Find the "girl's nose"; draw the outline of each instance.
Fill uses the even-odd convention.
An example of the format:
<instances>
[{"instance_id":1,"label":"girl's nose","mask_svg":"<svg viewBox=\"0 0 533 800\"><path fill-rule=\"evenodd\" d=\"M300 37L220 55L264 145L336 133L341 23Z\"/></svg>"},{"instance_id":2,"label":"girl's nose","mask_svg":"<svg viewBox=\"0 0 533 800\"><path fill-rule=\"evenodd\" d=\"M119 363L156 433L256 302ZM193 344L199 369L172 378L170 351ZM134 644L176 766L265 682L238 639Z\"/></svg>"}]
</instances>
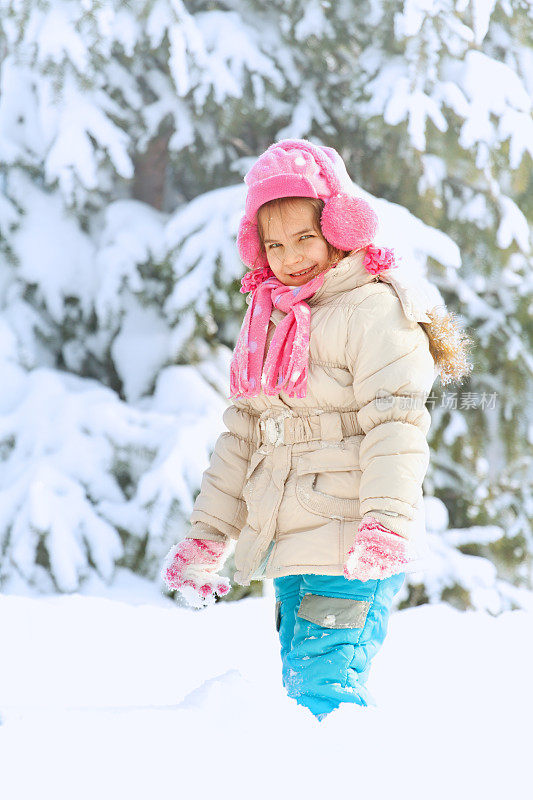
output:
<instances>
[{"instance_id":1,"label":"girl's nose","mask_svg":"<svg viewBox=\"0 0 533 800\"><path fill-rule=\"evenodd\" d=\"M285 267L289 267L293 265L297 265L301 263L303 259L303 255L295 248L291 249L292 248L287 247L284 255L283 262Z\"/></svg>"}]
</instances>

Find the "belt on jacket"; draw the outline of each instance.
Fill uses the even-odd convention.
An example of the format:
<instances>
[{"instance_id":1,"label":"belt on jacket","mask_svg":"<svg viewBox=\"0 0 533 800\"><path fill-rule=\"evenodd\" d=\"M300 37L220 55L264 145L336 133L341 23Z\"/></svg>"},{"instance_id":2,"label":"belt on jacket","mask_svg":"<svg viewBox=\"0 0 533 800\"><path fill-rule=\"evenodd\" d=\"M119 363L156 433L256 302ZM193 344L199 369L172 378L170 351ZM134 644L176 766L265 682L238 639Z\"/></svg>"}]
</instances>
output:
<instances>
[{"instance_id":1,"label":"belt on jacket","mask_svg":"<svg viewBox=\"0 0 533 800\"><path fill-rule=\"evenodd\" d=\"M316 415L306 416L283 416L283 411L276 416L260 417L257 424L259 444L267 443L275 446L296 444L301 442L321 440L338 442L349 436L358 435L363 435L364 432L357 419L357 412L353 411L339 412L324 412Z\"/></svg>"},{"instance_id":2,"label":"belt on jacket","mask_svg":"<svg viewBox=\"0 0 533 800\"><path fill-rule=\"evenodd\" d=\"M260 415L254 415L232 404L227 407L223 415L223 421L230 432L239 437L252 442L258 447L264 443L279 445L289 445L301 442L322 440L327 441L340 441L345 437L365 434L358 420L356 411L342 411L322 412L308 416L300 415L289 409L268 409Z\"/></svg>"}]
</instances>

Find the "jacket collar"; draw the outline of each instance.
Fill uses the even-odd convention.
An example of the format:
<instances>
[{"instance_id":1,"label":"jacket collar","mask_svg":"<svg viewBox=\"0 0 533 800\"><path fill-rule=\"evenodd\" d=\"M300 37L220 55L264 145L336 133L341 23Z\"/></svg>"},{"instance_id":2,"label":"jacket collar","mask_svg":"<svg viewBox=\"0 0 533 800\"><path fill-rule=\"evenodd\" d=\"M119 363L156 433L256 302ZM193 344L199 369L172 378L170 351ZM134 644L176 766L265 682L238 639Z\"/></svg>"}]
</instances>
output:
<instances>
[{"instance_id":1,"label":"jacket collar","mask_svg":"<svg viewBox=\"0 0 533 800\"><path fill-rule=\"evenodd\" d=\"M366 247L346 255L337 265L326 273L323 285L306 302L310 305L320 305L336 294L354 289L369 283L381 281L390 285L400 300L405 315L414 322L432 323L428 312L435 304L435 300L430 291L429 285L427 281L414 278L402 266L380 272L377 276L368 272L363 265Z\"/></svg>"},{"instance_id":2,"label":"jacket collar","mask_svg":"<svg viewBox=\"0 0 533 800\"><path fill-rule=\"evenodd\" d=\"M310 305L320 304L334 295L347 291L377 280L377 277L366 270L363 264L366 247L350 253L338 262L336 266L326 272L323 284L319 288L306 302Z\"/></svg>"}]
</instances>

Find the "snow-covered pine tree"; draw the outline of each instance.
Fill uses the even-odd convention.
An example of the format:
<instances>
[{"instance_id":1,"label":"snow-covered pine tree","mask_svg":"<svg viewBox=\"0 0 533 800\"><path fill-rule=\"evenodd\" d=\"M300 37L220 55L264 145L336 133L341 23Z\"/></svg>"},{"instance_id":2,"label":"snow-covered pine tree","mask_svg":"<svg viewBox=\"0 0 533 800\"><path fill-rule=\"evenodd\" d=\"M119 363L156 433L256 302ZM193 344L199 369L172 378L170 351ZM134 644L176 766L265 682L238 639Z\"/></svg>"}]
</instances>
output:
<instances>
[{"instance_id":1,"label":"snow-covered pine tree","mask_svg":"<svg viewBox=\"0 0 533 800\"><path fill-rule=\"evenodd\" d=\"M497 566L501 576L531 587L533 571L533 472L531 458L533 357L531 242L533 167L533 6L516 0L497 3L478 0L445 0L429 2L386 3L374 36L360 57L368 101L354 104L363 146L377 125L384 133L383 158L362 160L361 179L368 188L408 207L419 218L449 234L461 249L461 271L430 262L429 274L449 305L460 312L476 343L473 374L458 391L436 391L431 442L434 454L425 488L445 502L453 527L463 529L459 536L453 530L449 542L467 555L488 556ZM464 606L474 602L471 594L482 588L483 581L467 582L464 568L454 577L448 565L449 579L441 594ZM379 163L379 178L372 178L372 163ZM386 176L396 176L385 189Z\"/></svg>"},{"instance_id":2,"label":"snow-covered pine tree","mask_svg":"<svg viewBox=\"0 0 533 800\"><path fill-rule=\"evenodd\" d=\"M306 137L340 149L356 181L375 196L387 242L398 248L421 275L426 268L451 308L460 312L478 340L474 377L465 390L499 392L494 415L483 409L446 409L438 395L433 414L433 466L427 480L428 524L439 564L423 585L412 584L408 603L442 598L497 609L512 602L512 588L498 580L492 561L523 543L522 551L508 562L503 577L527 582L531 535L525 518L531 509L531 479L524 434L531 369L519 333L527 333L530 278L525 270L529 241L531 162L525 151L530 114L531 10L519 3L374 1L355 4L313 0L263 4L255 0L180 3L163 0L115 2L44 0L39 4L1 0L0 159L4 164L0 241L7 260L1 274L2 323L6 332L3 358L27 380L45 366L49 380L60 380L69 397L87 383L105 392L116 424L93 429L95 393L72 424L113 455L94 462L113 490L87 489L87 477L73 475L95 515L120 533L123 555L109 537L107 564L122 563L154 576L165 546L181 532L220 420L228 359L244 304L235 289L241 269L233 242L244 198L241 178L254 157L278 137ZM61 589L73 587L93 563L79 514L66 533L81 543L70 583L58 581L49 552L54 540L42 522L16 520L10 474L40 460L42 451L17 450L25 420L12 414L20 403L15 392L4 397L2 442L11 462L0 483L4 575L14 566L31 581L35 559ZM209 420L195 464L185 461L182 436L189 421ZM516 415L518 458L510 455L508 409ZM480 76L489 68L497 90L484 91ZM15 538L25 555L12 558ZM72 474L57 453L52 460Z\"/></svg>"},{"instance_id":3,"label":"snow-covered pine tree","mask_svg":"<svg viewBox=\"0 0 533 800\"><path fill-rule=\"evenodd\" d=\"M0 399L0 580L19 575L44 589L75 590L93 567L107 580L118 563L155 577L167 547L186 530L184 526L220 425L227 385L229 351L212 339L216 327L210 307L222 306L221 286L235 279L242 269L233 244L232 211L241 201L242 187L216 190L199 199L203 185L220 185L212 121L207 113L203 125L194 120L212 89L219 105L238 92L243 61L232 71L216 53L215 16L192 16L180 2L118 2L43 0L40 4L0 2L0 156L2 183L0 202L0 301L2 393ZM188 148L203 137L213 145L201 170ZM162 180L175 153L185 154L172 181ZM153 153L165 143L154 170Z\"/></svg>"},{"instance_id":4,"label":"snow-covered pine tree","mask_svg":"<svg viewBox=\"0 0 533 800\"><path fill-rule=\"evenodd\" d=\"M434 551L440 553L435 570L422 584L411 583L408 604L442 597L462 607L480 604L497 609L506 590L492 567L496 563L500 576L531 588L533 572L533 468L531 458L533 357L531 242L533 126L533 6L520 0L374 0L355 4L297 0L275 3L283 48L291 48L291 74L296 73L290 113L273 132L274 136L313 136L341 151L355 180L369 192L406 208L422 221L448 234L460 249L460 259L445 264L443 241L410 243L424 269L451 311L457 313L475 341L473 374L461 384L444 387L437 382L430 402L433 418L430 440L433 454L424 492L435 500L427 504ZM262 4L252 3L259 15Z\"/></svg>"}]
</instances>

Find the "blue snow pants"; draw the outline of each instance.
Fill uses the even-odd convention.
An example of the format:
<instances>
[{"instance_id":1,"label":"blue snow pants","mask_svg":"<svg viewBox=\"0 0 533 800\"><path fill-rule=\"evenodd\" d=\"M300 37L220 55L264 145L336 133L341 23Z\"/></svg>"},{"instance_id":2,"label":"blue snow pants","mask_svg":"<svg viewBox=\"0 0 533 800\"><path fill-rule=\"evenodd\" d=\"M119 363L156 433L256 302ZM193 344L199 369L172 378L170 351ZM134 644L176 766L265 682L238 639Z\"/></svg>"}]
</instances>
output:
<instances>
[{"instance_id":1,"label":"blue snow pants","mask_svg":"<svg viewBox=\"0 0 533 800\"><path fill-rule=\"evenodd\" d=\"M393 598L401 588L405 579L405 572L386 579L362 581L347 579L343 576L332 576L313 574L291 575L274 579L276 606L276 625L281 643L282 681L289 697L296 699L297 703L306 706L320 721L343 702L355 703L362 706L377 705L366 686L371 660L384 641Z\"/></svg>"}]
</instances>

